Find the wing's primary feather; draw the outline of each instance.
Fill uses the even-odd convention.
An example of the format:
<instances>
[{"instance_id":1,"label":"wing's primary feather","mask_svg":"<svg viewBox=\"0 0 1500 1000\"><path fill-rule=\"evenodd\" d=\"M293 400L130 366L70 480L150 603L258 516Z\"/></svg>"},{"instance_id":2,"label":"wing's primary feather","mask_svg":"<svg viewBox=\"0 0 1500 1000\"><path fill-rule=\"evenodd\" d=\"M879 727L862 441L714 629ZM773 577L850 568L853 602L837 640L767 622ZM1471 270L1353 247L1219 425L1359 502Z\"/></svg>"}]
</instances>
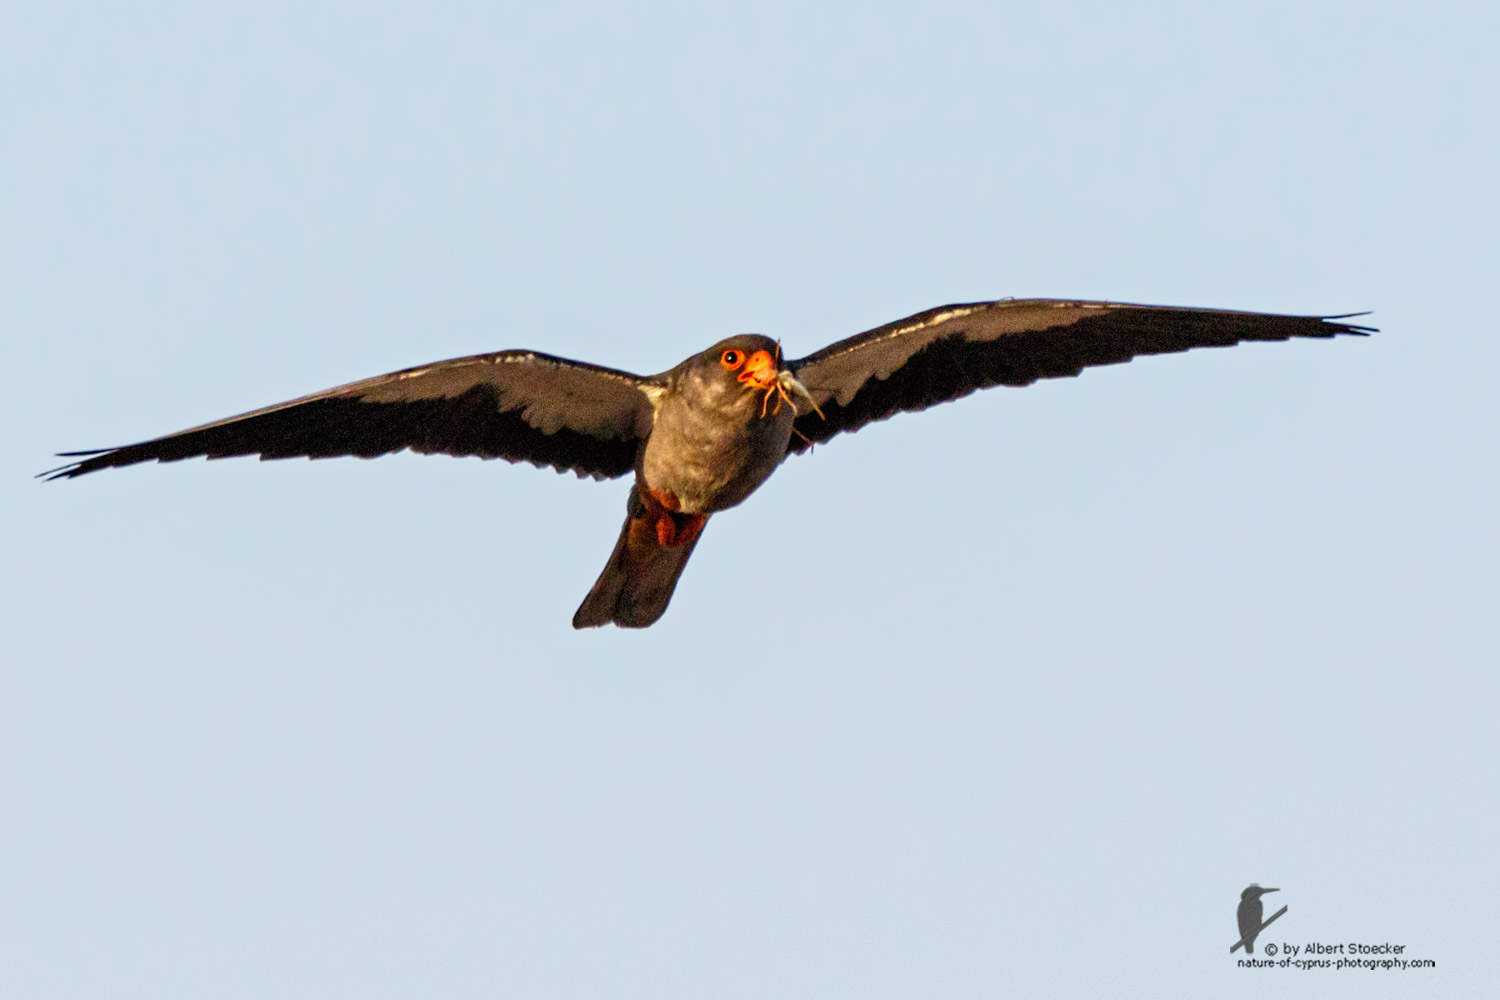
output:
<instances>
[{"instance_id":1,"label":"wing's primary feather","mask_svg":"<svg viewBox=\"0 0 1500 1000\"><path fill-rule=\"evenodd\" d=\"M376 456L402 450L523 461L597 478L620 477L633 467L637 443L650 432L652 411L638 375L527 351L504 351L426 365L356 382L156 439L119 448L62 454L79 460L43 475L50 479L72 478L102 469L150 461L171 461L200 456L213 458L258 454L264 459L295 457Z\"/></svg>"},{"instance_id":2,"label":"wing's primary feather","mask_svg":"<svg viewBox=\"0 0 1500 1000\"><path fill-rule=\"evenodd\" d=\"M1270 341L1374 332L1372 328L1341 322L1354 316L1293 316L1219 310L1066 300L1004 300L938 307L843 340L788 365L818 403L822 416L809 411L798 417L788 452L797 452L896 413L919 410L995 385L1024 386L1044 378L1075 376L1088 367L1120 363L1140 355L1177 352L1196 347L1227 346L1247 341Z\"/></svg>"}]
</instances>

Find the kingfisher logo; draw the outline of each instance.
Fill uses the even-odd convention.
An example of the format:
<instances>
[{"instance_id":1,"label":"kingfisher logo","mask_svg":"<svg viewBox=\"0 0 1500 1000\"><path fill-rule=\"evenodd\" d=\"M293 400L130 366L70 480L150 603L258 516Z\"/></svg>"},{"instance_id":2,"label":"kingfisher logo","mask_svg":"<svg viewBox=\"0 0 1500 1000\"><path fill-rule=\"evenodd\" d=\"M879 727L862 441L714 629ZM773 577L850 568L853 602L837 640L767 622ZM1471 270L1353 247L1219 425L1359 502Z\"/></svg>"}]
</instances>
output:
<instances>
[{"instance_id":1,"label":"kingfisher logo","mask_svg":"<svg viewBox=\"0 0 1500 1000\"><path fill-rule=\"evenodd\" d=\"M1264 906L1261 898L1264 894L1281 891L1275 888L1263 888L1256 884L1252 884L1243 890L1236 914L1240 938L1229 950L1233 953L1243 946L1247 955L1253 955L1255 951L1255 940L1264 929L1287 912L1288 907L1284 905L1268 919L1263 920Z\"/></svg>"},{"instance_id":2,"label":"kingfisher logo","mask_svg":"<svg viewBox=\"0 0 1500 1000\"><path fill-rule=\"evenodd\" d=\"M1262 896L1281 890L1252 884L1242 891L1236 913L1239 938L1229 949L1232 955L1243 948L1245 954L1232 960L1237 968L1260 970L1288 969L1307 970L1364 970L1403 971L1436 968L1436 962L1432 959L1408 957L1405 943L1313 940L1287 941L1284 935L1264 941L1260 954L1256 953L1257 940L1268 927L1289 911L1285 904L1267 919L1264 915L1265 907Z\"/></svg>"}]
</instances>

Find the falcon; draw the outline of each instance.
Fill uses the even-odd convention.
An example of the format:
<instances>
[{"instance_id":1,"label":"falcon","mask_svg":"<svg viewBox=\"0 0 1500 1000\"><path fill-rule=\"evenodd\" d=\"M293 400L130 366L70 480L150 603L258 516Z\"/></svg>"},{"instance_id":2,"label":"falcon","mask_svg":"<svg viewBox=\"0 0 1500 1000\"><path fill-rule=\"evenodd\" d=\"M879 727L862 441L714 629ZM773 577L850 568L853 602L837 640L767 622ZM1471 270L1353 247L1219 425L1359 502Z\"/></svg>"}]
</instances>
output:
<instances>
[{"instance_id":1,"label":"falcon","mask_svg":"<svg viewBox=\"0 0 1500 1000\"><path fill-rule=\"evenodd\" d=\"M661 374L644 376L525 350L510 350L432 363L356 382L129 446L59 454L75 461L41 475L56 480L148 461L259 455L261 459L377 456L401 451L523 461L602 480L634 473L624 525L606 566L572 619L573 627L648 627L662 616L710 517L746 500L788 456L898 413L916 411L993 386L1023 386L1142 356L1257 341L1369 334L1373 328L1343 322L1363 314L1302 316L1091 301L1008 300L940 306L832 344L799 360L784 360L778 342L754 333L730 337Z\"/></svg>"}]
</instances>

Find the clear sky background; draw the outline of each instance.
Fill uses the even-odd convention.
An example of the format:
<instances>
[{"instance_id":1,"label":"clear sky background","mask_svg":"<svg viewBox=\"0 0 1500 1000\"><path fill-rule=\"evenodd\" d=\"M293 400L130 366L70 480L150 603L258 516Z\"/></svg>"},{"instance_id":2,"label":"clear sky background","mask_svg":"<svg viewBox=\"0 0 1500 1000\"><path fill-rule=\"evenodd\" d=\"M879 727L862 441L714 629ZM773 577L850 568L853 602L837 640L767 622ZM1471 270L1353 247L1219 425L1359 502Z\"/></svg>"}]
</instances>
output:
<instances>
[{"instance_id":1,"label":"clear sky background","mask_svg":"<svg viewBox=\"0 0 1500 1000\"><path fill-rule=\"evenodd\" d=\"M659 4L259 3L11 4L0 18L3 393L0 757L0 995L19 998L1246 996L1476 996L1496 978L1497 700L1497 204L1495 4ZM1084 297L1295 312L1373 311L1380 335L1159 357L893 419L789 461L748 504L713 521L663 622L642 634L568 627L619 530L627 487L480 460L196 461L38 484L55 450L123 444L413 363L518 346L654 373L737 331L780 336L792 356L935 304L1010 296ZM1391 941L1439 963L1431 972L1246 971L1229 956L1239 891L1251 881L1282 888L1273 941Z\"/></svg>"}]
</instances>

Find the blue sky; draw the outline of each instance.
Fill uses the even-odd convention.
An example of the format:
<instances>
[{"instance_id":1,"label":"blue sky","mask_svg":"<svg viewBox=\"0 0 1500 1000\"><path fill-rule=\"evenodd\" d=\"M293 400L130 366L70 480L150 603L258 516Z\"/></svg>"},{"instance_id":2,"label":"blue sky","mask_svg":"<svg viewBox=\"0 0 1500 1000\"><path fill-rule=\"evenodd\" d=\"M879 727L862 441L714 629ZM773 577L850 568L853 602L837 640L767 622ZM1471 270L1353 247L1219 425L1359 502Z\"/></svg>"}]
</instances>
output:
<instances>
[{"instance_id":1,"label":"blue sky","mask_svg":"<svg viewBox=\"0 0 1500 1000\"><path fill-rule=\"evenodd\" d=\"M770 996L1474 996L1493 976L1496 810L1496 342L1485 307L1497 269L1496 10L1479 4L797 5L262 4L38 4L0 14L5 132L0 313L14 378L3 398L4 696L0 701L0 993L25 997ZM410 364L517 346L653 373L733 332L779 336L792 355L933 305L1009 295L1081 297L1296 312L1374 310L1375 338L1252 346L1145 360L894 419L789 461L751 501L711 524L665 620L647 631L574 633L567 622L613 545L626 488L474 459L180 462L43 485L31 480L58 450L126 443ZM1248 972L1228 958L1239 891L1251 881L1281 887L1280 940L1401 942L1430 972Z\"/></svg>"}]
</instances>

